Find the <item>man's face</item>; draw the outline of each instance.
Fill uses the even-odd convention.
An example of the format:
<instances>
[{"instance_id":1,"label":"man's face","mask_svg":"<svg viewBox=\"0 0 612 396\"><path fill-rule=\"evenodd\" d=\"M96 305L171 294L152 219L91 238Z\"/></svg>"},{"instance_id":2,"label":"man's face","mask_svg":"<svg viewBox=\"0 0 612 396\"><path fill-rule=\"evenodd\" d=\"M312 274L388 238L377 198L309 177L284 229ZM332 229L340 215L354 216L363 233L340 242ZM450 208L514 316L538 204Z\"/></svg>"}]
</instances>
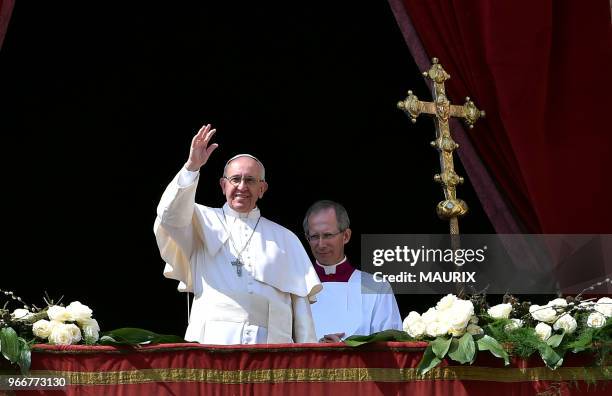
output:
<instances>
[{"instance_id":1,"label":"man's face","mask_svg":"<svg viewBox=\"0 0 612 396\"><path fill-rule=\"evenodd\" d=\"M341 261L344 257L344 245L350 240L351 230L349 229L340 232L337 221L335 211L332 207L312 214L308 217L308 226L309 244L312 252L317 261L323 265L334 265Z\"/></svg>"},{"instance_id":2,"label":"man's face","mask_svg":"<svg viewBox=\"0 0 612 396\"><path fill-rule=\"evenodd\" d=\"M241 213L249 213L256 205L257 200L262 197L268 186L265 181L261 181L262 169L258 162L251 158L247 157L240 157L230 162L226 169L226 177L220 179L220 184L229 206L234 210ZM235 185L227 179L234 180Z\"/></svg>"}]
</instances>

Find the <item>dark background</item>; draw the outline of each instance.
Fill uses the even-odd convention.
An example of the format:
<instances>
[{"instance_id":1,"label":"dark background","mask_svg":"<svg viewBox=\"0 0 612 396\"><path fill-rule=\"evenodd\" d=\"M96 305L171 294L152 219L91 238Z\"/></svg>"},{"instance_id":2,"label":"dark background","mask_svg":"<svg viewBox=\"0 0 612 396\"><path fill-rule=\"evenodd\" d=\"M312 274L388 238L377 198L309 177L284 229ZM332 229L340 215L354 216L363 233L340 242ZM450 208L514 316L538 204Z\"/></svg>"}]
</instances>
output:
<instances>
[{"instance_id":1,"label":"dark background","mask_svg":"<svg viewBox=\"0 0 612 396\"><path fill-rule=\"evenodd\" d=\"M301 223L306 208L317 199L331 199L344 203L352 220L353 238L346 253L357 262L361 233L448 233L448 224L435 216L435 204L442 199L442 189L431 179L439 167L438 153L428 145L435 133L432 120L422 117L415 126L396 106L410 88L422 99L432 100L386 1L358 2L344 1L265 4L175 4L158 7L151 5L17 2L0 55L0 64L3 203L3 259L0 286L39 306L44 292L67 303L78 300L91 307L103 330L129 326L182 335L186 325L185 296L176 291L177 282L162 277L163 266L152 231L156 206L163 189L186 160L190 139L203 123L212 123L218 130L215 140L220 146L202 172L197 201L215 207L225 202L217 183L226 159L240 152L250 152L264 161L270 188L259 205L264 215L302 236ZM490 233L494 232L468 181L457 193L472 209L460 224L462 233ZM440 296L398 295L402 316L433 304ZM458 174L467 176L456 160Z\"/></svg>"}]
</instances>

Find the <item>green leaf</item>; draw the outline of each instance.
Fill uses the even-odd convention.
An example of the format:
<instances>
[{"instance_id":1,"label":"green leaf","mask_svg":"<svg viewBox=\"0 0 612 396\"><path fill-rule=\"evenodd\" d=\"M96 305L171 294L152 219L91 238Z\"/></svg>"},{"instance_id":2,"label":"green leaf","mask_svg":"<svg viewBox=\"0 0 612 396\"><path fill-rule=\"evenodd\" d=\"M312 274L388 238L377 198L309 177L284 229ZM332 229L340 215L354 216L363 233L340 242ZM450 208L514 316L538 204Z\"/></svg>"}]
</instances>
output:
<instances>
[{"instance_id":1,"label":"green leaf","mask_svg":"<svg viewBox=\"0 0 612 396\"><path fill-rule=\"evenodd\" d=\"M0 329L0 337L1 351L4 357L12 363L14 363L18 360L20 352L20 348L18 337L16 332L10 327Z\"/></svg>"},{"instance_id":2,"label":"green leaf","mask_svg":"<svg viewBox=\"0 0 612 396\"><path fill-rule=\"evenodd\" d=\"M496 357L504 359L504 364L509 366L509 358L508 354L499 343L498 341L488 335L484 335L484 336L476 341L479 350L482 351L488 350Z\"/></svg>"},{"instance_id":3,"label":"green leaf","mask_svg":"<svg viewBox=\"0 0 612 396\"><path fill-rule=\"evenodd\" d=\"M573 353L577 353L583 351L592 346L593 331L587 331L582 334L577 340L568 344L567 347L572 350Z\"/></svg>"},{"instance_id":4,"label":"green leaf","mask_svg":"<svg viewBox=\"0 0 612 396\"><path fill-rule=\"evenodd\" d=\"M430 345L435 356L439 358L439 359L443 359L446 355L448 351L451 344L452 336L447 339L441 337L437 337L434 341L430 342Z\"/></svg>"},{"instance_id":5,"label":"green leaf","mask_svg":"<svg viewBox=\"0 0 612 396\"><path fill-rule=\"evenodd\" d=\"M23 339L19 337L19 341L21 345L20 349L20 353L17 362L23 375L27 375L29 373L31 365L31 349L29 344Z\"/></svg>"},{"instance_id":6,"label":"green leaf","mask_svg":"<svg viewBox=\"0 0 612 396\"><path fill-rule=\"evenodd\" d=\"M563 362L563 358L554 350L546 343L541 343L538 349L541 356L546 365L553 370L561 366Z\"/></svg>"},{"instance_id":7,"label":"green leaf","mask_svg":"<svg viewBox=\"0 0 612 396\"><path fill-rule=\"evenodd\" d=\"M379 332L366 336L360 335L354 335L349 337L344 340L344 343L349 346L359 346L368 343L376 342L399 341L409 341L413 340L406 332L398 330L386 330Z\"/></svg>"},{"instance_id":8,"label":"green leaf","mask_svg":"<svg viewBox=\"0 0 612 396\"><path fill-rule=\"evenodd\" d=\"M457 351L459 346L459 343L457 339L453 337L451 338L451 342L447 355L450 359L456 360L452 357L456 356Z\"/></svg>"},{"instance_id":9,"label":"green leaf","mask_svg":"<svg viewBox=\"0 0 612 396\"><path fill-rule=\"evenodd\" d=\"M474 359L475 355L476 349L473 337L471 333L465 333L458 341L457 348L450 352L449 353L449 357L454 360L462 364L470 362Z\"/></svg>"},{"instance_id":10,"label":"green leaf","mask_svg":"<svg viewBox=\"0 0 612 396\"><path fill-rule=\"evenodd\" d=\"M161 335L148 330L137 328L122 328L105 332L104 332L100 338L99 343L103 345L137 345L157 343L182 343L186 342L183 338L173 335Z\"/></svg>"},{"instance_id":11,"label":"green leaf","mask_svg":"<svg viewBox=\"0 0 612 396\"><path fill-rule=\"evenodd\" d=\"M426 373L438 365L442 361L434 353L430 344L425 350L422 358L417 367L417 372L421 375Z\"/></svg>"},{"instance_id":12,"label":"green leaf","mask_svg":"<svg viewBox=\"0 0 612 396\"><path fill-rule=\"evenodd\" d=\"M550 337L546 340L546 343L552 348L554 348L558 347L563 339L565 333L561 333L563 334L557 334Z\"/></svg>"}]
</instances>

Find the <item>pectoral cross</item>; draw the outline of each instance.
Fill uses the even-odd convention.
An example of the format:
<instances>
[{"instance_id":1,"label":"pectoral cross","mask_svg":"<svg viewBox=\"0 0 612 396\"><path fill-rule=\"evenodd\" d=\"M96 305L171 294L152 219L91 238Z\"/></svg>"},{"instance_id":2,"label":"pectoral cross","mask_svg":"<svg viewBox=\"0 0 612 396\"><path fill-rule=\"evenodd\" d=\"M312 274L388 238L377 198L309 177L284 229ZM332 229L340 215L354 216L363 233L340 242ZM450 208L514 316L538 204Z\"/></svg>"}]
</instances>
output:
<instances>
[{"instance_id":1,"label":"pectoral cross","mask_svg":"<svg viewBox=\"0 0 612 396\"><path fill-rule=\"evenodd\" d=\"M456 197L456 186L465 180L454 172L453 151L459 147L450 134L449 117L457 117L464 118L470 129L479 117L485 117L485 112L477 109L468 96L463 106L451 105L446 96L444 82L451 77L438 62L438 58L433 58L431 68L422 74L433 81L433 102L427 102L421 101L409 90L406 100L398 102L397 107L409 115L413 124L421 113L435 115L436 139L430 144L439 151L440 156L441 174L434 174L434 180L443 186L445 200L438 203L436 210L439 217L450 221L450 235L459 235L458 217L465 215L469 211L466 203Z\"/></svg>"},{"instance_id":2,"label":"pectoral cross","mask_svg":"<svg viewBox=\"0 0 612 396\"><path fill-rule=\"evenodd\" d=\"M241 277L242 273L242 267L244 264L239 260L241 259L236 258L235 260L231 262L231 265L236 267L236 270L237 276Z\"/></svg>"}]
</instances>

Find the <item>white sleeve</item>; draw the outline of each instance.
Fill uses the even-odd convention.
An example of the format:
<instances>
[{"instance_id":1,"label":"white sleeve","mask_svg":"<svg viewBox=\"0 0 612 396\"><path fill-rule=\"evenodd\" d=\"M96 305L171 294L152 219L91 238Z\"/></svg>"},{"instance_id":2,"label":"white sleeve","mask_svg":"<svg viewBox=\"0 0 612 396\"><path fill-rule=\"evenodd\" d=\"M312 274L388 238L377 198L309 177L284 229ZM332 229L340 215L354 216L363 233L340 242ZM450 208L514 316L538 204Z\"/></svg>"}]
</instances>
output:
<instances>
[{"instance_id":1,"label":"white sleeve","mask_svg":"<svg viewBox=\"0 0 612 396\"><path fill-rule=\"evenodd\" d=\"M178 185L178 186L182 188L187 187L194 183L199 174L199 171L190 171L184 167L183 167L179 173L178 180L177 179Z\"/></svg>"},{"instance_id":2,"label":"white sleeve","mask_svg":"<svg viewBox=\"0 0 612 396\"><path fill-rule=\"evenodd\" d=\"M314 323L310 306L310 302L307 297L302 297L291 294L293 314L293 337L295 343L316 343L317 341Z\"/></svg>"},{"instance_id":3,"label":"white sleeve","mask_svg":"<svg viewBox=\"0 0 612 396\"><path fill-rule=\"evenodd\" d=\"M377 296L374 306L371 325L371 333L373 333L391 329L402 330L402 322L401 317L395 296L392 291L390 284L387 293L381 291Z\"/></svg>"},{"instance_id":4,"label":"white sleeve","mask_svg":"<svg viewBox=\"0 0 612 396\"><path fill-rule=\"evenodd\" d=\"M192 283L190 259L197 236L192 221L195 208L195 194L197 186L198 172L190 172L195 174L195 178L188 185L182 186L178 183L184 173L182 169L168 186L163 194L157 209L157 216L154 226L154 231L161 256L167 264L164 270L164 276L174 279L179 280L179 291L191 291ZM185 173L185 178L193 175L186 174Z\"/></svg>"}]
</instances>

